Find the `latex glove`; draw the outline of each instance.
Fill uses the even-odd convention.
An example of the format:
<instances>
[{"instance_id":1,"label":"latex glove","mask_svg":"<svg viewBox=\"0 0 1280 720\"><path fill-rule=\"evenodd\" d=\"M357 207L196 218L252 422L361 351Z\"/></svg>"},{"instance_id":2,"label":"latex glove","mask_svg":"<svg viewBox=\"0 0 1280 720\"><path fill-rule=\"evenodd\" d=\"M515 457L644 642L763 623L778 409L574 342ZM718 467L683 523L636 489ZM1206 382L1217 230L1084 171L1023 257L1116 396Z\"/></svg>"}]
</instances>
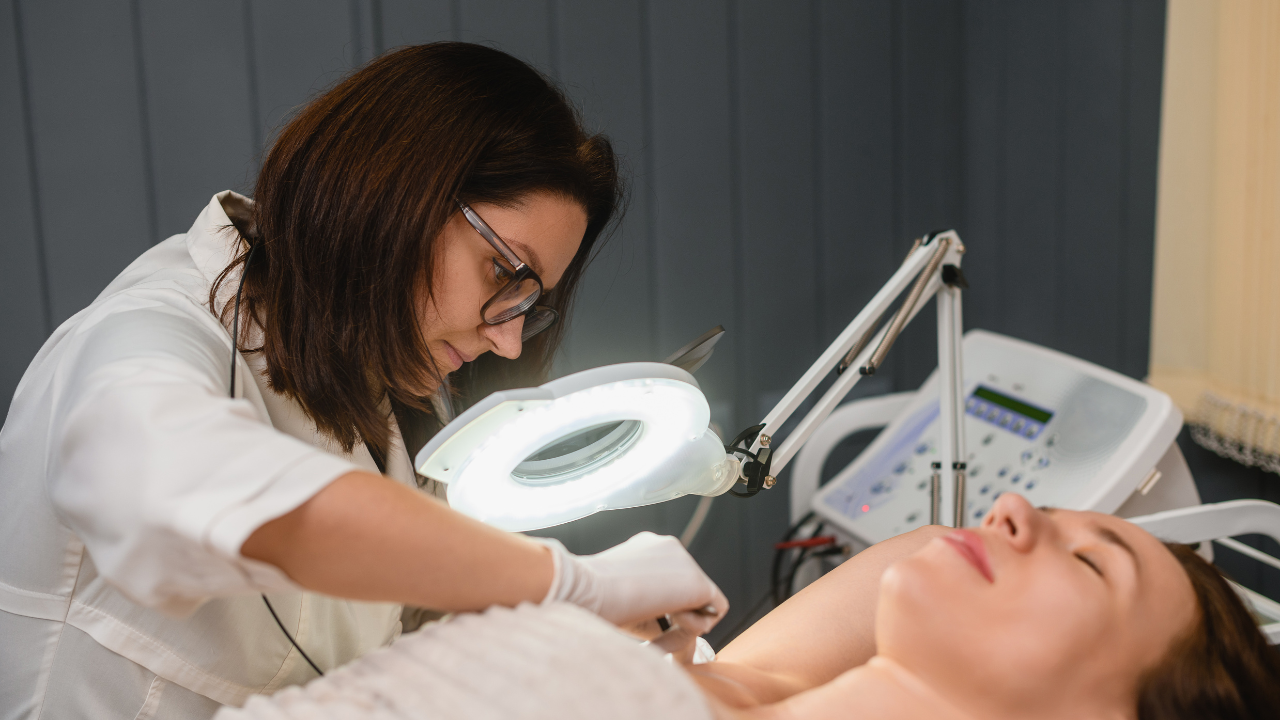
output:
<instances>
[{"instance_id":1,"label":"latex glove","mask_svg":"<svg viewBox=\"0 0 1280 720\"><path fill-rule=\"evenodd\" d=\"M534 538L552 549L555 571L551 587L543 602L563 601L582 606L621 627L669 614L679 617L681 627L700 635L709 631L727 612L728 600L676 538L642 531L618 546L592 556L575 556L554 539ZM699 612L704 608L710 608L712 612Z\"/></svg>"}]
</instances>

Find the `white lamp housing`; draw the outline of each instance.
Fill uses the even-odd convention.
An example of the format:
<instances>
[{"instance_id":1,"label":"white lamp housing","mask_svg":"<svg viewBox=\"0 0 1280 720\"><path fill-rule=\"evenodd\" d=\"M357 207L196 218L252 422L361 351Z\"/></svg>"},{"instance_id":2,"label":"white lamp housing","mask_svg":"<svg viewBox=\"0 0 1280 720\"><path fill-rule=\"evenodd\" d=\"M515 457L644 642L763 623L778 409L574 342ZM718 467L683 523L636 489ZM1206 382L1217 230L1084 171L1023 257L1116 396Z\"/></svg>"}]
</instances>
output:
<instances>
[{"instance_id":1,"label":"white lamp housing","mask_svg":"<svg viewBox=\"0 0 1280 720\"><path fill-rule=\"evenodd\" d=\"M445 427L416 456L418 473L447 484L450 507L503 530L522 531L557 525L604 510L626 508L666 501L690 494L713 496L726 492L738 480L738 460L726 454L721 440L709 429L710 409L692 374L666 363L625 363L586 370L537 387L493 393Z\"/></svg>"}]
</instances>

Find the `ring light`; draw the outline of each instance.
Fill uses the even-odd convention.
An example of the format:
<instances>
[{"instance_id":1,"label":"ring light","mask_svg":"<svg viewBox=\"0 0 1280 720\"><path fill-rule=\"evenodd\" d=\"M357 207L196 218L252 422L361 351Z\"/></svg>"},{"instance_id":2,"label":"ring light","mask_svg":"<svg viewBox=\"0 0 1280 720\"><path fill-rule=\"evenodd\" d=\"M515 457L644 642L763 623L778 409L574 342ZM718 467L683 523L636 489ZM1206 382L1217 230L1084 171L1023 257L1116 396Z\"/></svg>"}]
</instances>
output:
<instances>
[{"instance_id":1,"label":"ring light","mask_svg":"<svg viewBox=\"0 0 1280 720\"><path fill-rule=\"evenodd\" d=\"M424 447L417 457L418 472L448 484L448 501L454 509L505 530L522 531L555 525L601 511L657 503L690 494L720 495L737 481L737 461L726 454L719 438L709 428L710 408L692 376L680 368L660 363L631 363L586 370L535 388L495 393L460 416Z\"/></svg>"}]
</instances>

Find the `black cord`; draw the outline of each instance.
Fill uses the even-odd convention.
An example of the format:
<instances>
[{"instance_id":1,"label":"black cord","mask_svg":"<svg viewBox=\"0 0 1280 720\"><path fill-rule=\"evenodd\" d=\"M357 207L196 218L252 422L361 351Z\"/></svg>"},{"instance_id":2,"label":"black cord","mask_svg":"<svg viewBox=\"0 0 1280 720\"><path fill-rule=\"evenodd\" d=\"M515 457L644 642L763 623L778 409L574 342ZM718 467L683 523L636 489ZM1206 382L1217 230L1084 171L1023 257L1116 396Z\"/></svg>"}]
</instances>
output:
<instances>
[{"instance_id":1,"label":"black cord","mask_svg":"<svg viewBox=\"0 0 1280 720\"><path fill-rule=\"evenodd\" d=\"M258 245L251 245L248 254L242 267L241 276L236 292L233 317L230 381L229 394L232 399L236 398L235 387L239 333L238 332L238 321L243 287L249 266ZM293 647L319 676L323 677L324 673L299 645L291 634L286 628L266 595L261 594L263 601L277 625Z\"/></svg>"},{"instance_id":2,"label":"black cord","mask_svg":"<svg viewBox=\"0 0 1280 720\"><path fill-rule=\"evenodd\" d=\"M266 595L262 594L262 598L267 608L274 619L277 625L292 645L299 653L302 657L319 676L324 676L324 673L299 645L285 627Z\"/></svg>"}]
</instances>

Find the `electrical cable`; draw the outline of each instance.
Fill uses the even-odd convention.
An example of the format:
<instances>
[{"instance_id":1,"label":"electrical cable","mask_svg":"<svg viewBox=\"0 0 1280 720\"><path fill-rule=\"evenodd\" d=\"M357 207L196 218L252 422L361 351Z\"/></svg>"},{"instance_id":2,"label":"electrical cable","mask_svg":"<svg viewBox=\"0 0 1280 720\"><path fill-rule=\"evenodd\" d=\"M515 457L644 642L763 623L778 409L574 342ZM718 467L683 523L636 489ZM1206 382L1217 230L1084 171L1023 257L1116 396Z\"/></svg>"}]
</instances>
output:
<instances>
[{"instance_id":1,"label":"electrical cable","mask_svg":"<svg viewBox=\"0 0 1280 720\"><path fill-rule=\"evenodd\" d=\"M238 328L238 321L243 287L250 263L257 248L257 244L252 244L243 264L235 298L233 319L230 381L229 396L234 400L236 396L235 389L239 333ZM293 647L316 673L322 677L324 673L299 645L283 623L264 592L261 596L263 601L277 625Z\"/></svg>"}]
</instances>

